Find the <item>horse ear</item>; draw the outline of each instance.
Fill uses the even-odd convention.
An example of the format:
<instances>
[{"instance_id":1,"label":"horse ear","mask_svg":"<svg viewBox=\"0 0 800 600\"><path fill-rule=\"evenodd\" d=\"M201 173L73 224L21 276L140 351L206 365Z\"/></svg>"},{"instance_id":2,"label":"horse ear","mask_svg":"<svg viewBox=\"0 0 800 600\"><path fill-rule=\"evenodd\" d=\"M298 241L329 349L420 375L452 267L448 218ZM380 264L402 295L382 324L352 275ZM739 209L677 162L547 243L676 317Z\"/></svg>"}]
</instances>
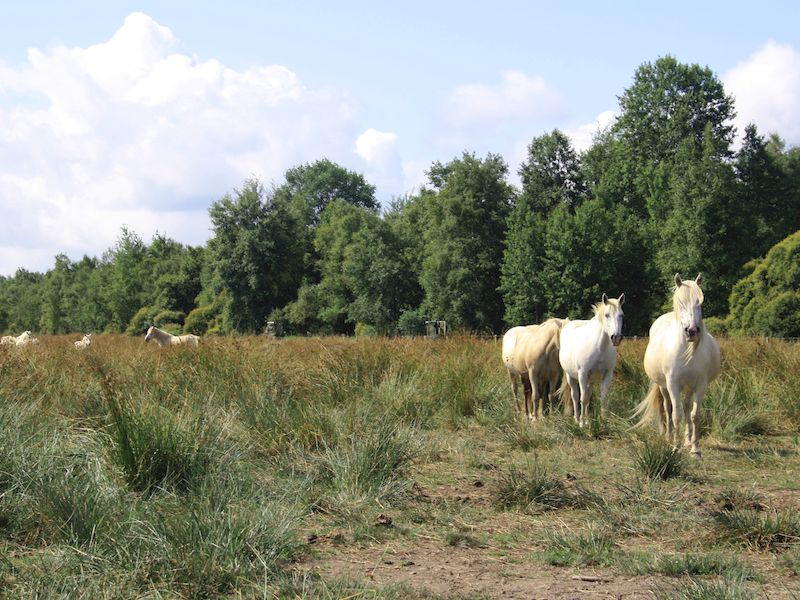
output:
<instances>
[{"instance_id":1,"label":"horse ear","mask_svg":"<svg viewBox=\"0 0 800 600\"><path fill-rule=\"evenodd\" d=\"M618 301L620 305L620 306L624 304L625 298L625 293L623 293L619 296Z\"/></svg>"},{"instance_id":2,"label":"horse ear","mask_svg":"<svg viewBox=\"0 0 800 600\"><path fill-rule=\"evenodd\" d=\"M608 304L608 298L606 294L604 293L603 292L602 299L603 304Z\"/></svg>"},{"instance_id":3,"label":"horse ear","mask_svg":"<svg viewBox=\"0 0 800 600\"><path fill-rule=\"evenodd\" d=\"M702 273L698 273L698 274L695 280L695 283L699 285L702 283Z\"/></svg>"},{"instance_id":4,"label":"horse ear","mask_svg":"<svg viewBox=\"0 0 800 600\"><path fill-rule=\"evenodd\" d=\"M677 272L674 277L674 280L676 287L680 287L682 285L682 281L679 274Z\"/></svg>"}]
</instances>

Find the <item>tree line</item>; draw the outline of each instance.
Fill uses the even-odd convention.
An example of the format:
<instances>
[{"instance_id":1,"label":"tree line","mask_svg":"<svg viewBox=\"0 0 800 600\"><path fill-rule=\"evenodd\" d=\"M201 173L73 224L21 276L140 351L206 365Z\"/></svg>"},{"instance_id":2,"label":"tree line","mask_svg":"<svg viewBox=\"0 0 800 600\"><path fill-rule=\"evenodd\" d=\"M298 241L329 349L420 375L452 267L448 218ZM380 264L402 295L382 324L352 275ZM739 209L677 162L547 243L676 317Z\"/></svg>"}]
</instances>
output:
<instances>
[{"instance_id":1,"label":"tree line","mask_svg":"<svg viewBox=\"0 0 800 600\"><path fill-rule=\"evenodd\" d=\"M0 277L0 330L13 331L28 329L49 333L114 331L140 335L151 322L172 331L202 334L262 332L268 320L280 320L289 333L417 333L426 319L445 319L450 328L497 333L512 325L538 322L550 316L587 318L590 305L603 295L626 293L626 332L644 335L653 317L664 309L674 272L691 277L703 271L706 284L705 314L714 329L800 337L800 256L796 232L800 227L800 148L788 148L776 133L765 136L752 124L746 127L739 146L734 147L734 101L711 70L668 56L641 65L619 99L618 117L585 152L577 152L559 129L532 138L519 171L520 189L508 183L509 166L500 155L466 152L447 163L434 162L427 172L427 185L381 210L372 185L361 175L325 159L287 169L283 181L268 186L254 177L210 205L212 236L204 247L185 246L159 233L147 245L135 232L123 228L115 245L98 258L85 256L77 262L59 254L52 269L42 274L19 269L13 277Z\"/></svg>"}]
</instances>

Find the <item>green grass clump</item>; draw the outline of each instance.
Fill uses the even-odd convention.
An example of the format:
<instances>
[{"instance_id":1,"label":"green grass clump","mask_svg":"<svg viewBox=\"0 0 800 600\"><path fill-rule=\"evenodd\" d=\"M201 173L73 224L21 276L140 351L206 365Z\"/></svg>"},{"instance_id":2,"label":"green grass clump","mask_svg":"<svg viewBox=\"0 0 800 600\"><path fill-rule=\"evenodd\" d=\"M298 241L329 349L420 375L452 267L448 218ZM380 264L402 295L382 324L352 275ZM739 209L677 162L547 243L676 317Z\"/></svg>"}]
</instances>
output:
<instances>
[{"instance_id":1,"label":"green grass clump","mask_svg":"<svg viewBox=\"0 0 800 600\"><path fill-rule=\"evenodd\" d=\"M513 467L500 473L493 499L495 506L501 509L509 509L516 508L528 512L538 512L566 507L580 508L585 506L593 499L593 494L579 486L568 487L563 481L553 476L534 457L534 461L529 461L525 470Z\"/></svg>"},{"instance_id":2,"label":"green grass clump","mask_svg":"<svg viewBox=\"0 0 800 600\"><path fill-rule=\"evenodd\" d=\"M768 512L749 509L738 509L730 511L719 511L713 515L718 535L722 540L741 543L760 550L768 550L777 551L784 550L800 541L800 517L795 512L777 511Z\"/></svg>"},{"instance_id":3,"label":"green grass clump","mask_svg":"<svg viewBox=\"0 0 800 600\"><path fill-rule=\"evenodd\" d=\"M550 535L546 541L546 548L542 555L544 561L548 564L559 566L576 566L580 565L593 566L608 566L614 563L615 553L615 545L613 540L607 533L591 528L585 533L570 534L554 533Z\"/></svg>"},{"instance_id":4,"label":"green grass clump","mask_svg":"<svg viewBox=\"0 0 800 600\"><path fill-rule=\"evenodd\" d=\"M635 468L639 473L652 480L665 480L683 475L686 471L686 467L684 455L661 437L653 435L642 435L632 446L632 451Z\"/></svg>"},{"instance_id":5,"label":"green grass clump","mask_svg":"<svg viewBox=\"0 0 800 600\"><path fill-rule=\"evenodd\" d=\"M654 595L659 600L751 600L756 598L755 593L747 588L742 581L725 579L708 581L692 577L687 581L682 581L676 585L652 590Z\"/></svg>"}]
</instances>

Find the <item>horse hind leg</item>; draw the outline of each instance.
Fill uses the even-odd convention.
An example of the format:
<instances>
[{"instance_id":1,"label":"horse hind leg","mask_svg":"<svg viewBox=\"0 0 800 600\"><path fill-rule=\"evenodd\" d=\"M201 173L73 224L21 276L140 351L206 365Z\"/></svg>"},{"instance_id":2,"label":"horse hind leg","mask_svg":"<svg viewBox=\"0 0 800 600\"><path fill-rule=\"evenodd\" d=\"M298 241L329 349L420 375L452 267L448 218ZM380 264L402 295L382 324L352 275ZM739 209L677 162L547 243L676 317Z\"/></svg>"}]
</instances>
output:
<instances>
[{"instance_id":1,"label":"horse hind leg","mask_svg":"<svg viewBox=\"0 0 800 600\"><path fill-rule=\"evenodd\" d=\"M525 415L529 421L535 420L535 413L532 414L535 408L532 404L533 400L533 392L531 380L526 376L523 375L522 377L525 411Z\"/></svg>"},{"instance_id":2,"label":"horse hind leg","mask_svg":"<svg viewBox=\"0 0 800 600\"><path fill-rule=\"evenodd\" d=\"M512 396L516 410L517 412L521 412L522 408L521 408L518 396L518 387L517 376L509 370L508 372L510 377L512 389Z\"/></svg>"}]
</instances>

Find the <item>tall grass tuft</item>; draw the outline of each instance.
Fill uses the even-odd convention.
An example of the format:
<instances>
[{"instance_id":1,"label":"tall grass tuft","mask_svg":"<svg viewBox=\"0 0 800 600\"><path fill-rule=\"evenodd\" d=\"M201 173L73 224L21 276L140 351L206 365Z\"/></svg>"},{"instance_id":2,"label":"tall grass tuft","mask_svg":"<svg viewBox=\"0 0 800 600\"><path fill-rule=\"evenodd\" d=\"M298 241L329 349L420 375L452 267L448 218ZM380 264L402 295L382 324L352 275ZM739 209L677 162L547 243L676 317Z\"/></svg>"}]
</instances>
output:
<instances>
[{"instance_id":1,"label":"tall grass tuft","mask_svg":"<svg viewBox=\"0 0 800 600\"><path fill-rule=\"evenodd\" d=\"M565 534L558 532L551 533L546 540L546 548L543 554L544 561L548 564L559 566L595 565L600 566L608 566L614 563L615 545L613 539L606 533L591 527L587 532L575 534Z\"/></svg>"},{"instance_id":2,"label":"tall grass tuft","mask_svg":"<svg viewBox=\"0 0 800 600\"><path fill-rule=\"evenodd\" d=\"M534 461L529 461L525 470L512 468L502 472L498 478L497 488L494 494L494 505L501 509L509 509L516 508L528 512L538 512L566 507L580 508L585 506L593 500L593 493L578 486L570 488L561 480L549 474L546 468L540 465L539 461L534 457Z\"/></svg>"},{"instance_id":3,"label":"tall grass tuft","mask_svg":"<svg viewBox=\"0 0 800 600\"><path fill-rule=\"evenodd\" d=\"M728 376L721 378L711 386L704 400L702 418L705 423L704 428L718 439L726 441L737 441L743 437L768 434L775 430L773 424L776 411L769 409L765 400L768 394L765 386L765 382L753 373L739 373L736 378Z\"/></svg>"},{"instance_id":4,"label":"tall grass tuft","mask_svg":"<svg viewBox=\"0 0 800 600\"><path fill-rule=\"evenodd\" d=\"M675 448L661 437L653 434L643 434L631 446L635 469L650 480L665 480L683 475L686 470L685 458L679 449Z\"/></svg>"},{"instance_id":5,"label":"tall grass tuft","mask_svg":"<svg viewBox=\"0 0 800 600\"><path fill-rule=\"evenodd\" d=\"M215 423L200 416L194 417L177 414L159 406L144 404L136 405L120 403L116 398L110 397L109 402L113 427L113 452L130 488L147 496L159 489L186 490L202 481L212 466L216 436Z\"/></svg>"},{"instance_id":6,"label":"tall grass tuft","mask_svg":"<svg viewBox=\"0 0 800 600\"><path fill-rule=\"evenodd\" d=\"M737 510L730 511L720 511L713 514L719 537L724 540L747 545L756 549L777 551L784 550L800 541L800 517L794 512L783 512L775 511L770 513L754 510Z\"/></svg>"},{"instance_id":7,"label":"tall grass tuft","mask_svg":"<svg viewBox=\"0 0 800 600\"><path fill-rule=\"evenodd\" d=\"M319 497L315 504L321 510L349 520L369 518L363 511L400 501L405 498L414 483L409 476L410 463L414 455L414 449L412 439L407 430L400 429L395 423L385 422L374 429L355 433L335 446L329 448L317 458L316 488Z\"/></svg>"},{"instance_id":8,"label":"tall grass tuft","mask_svg":"<svg viewBox=\"0 0 800 600\"><path fill-rule=\"evenodd\" d=\"M736 579L724 579L712 581L703 580L692 577L687 581L683 581L673 586L667 586L653 590L654 596L659 600L751 600L756 598L755 593L747 588L743 581Z\"/></svg>"}]
</instances>

